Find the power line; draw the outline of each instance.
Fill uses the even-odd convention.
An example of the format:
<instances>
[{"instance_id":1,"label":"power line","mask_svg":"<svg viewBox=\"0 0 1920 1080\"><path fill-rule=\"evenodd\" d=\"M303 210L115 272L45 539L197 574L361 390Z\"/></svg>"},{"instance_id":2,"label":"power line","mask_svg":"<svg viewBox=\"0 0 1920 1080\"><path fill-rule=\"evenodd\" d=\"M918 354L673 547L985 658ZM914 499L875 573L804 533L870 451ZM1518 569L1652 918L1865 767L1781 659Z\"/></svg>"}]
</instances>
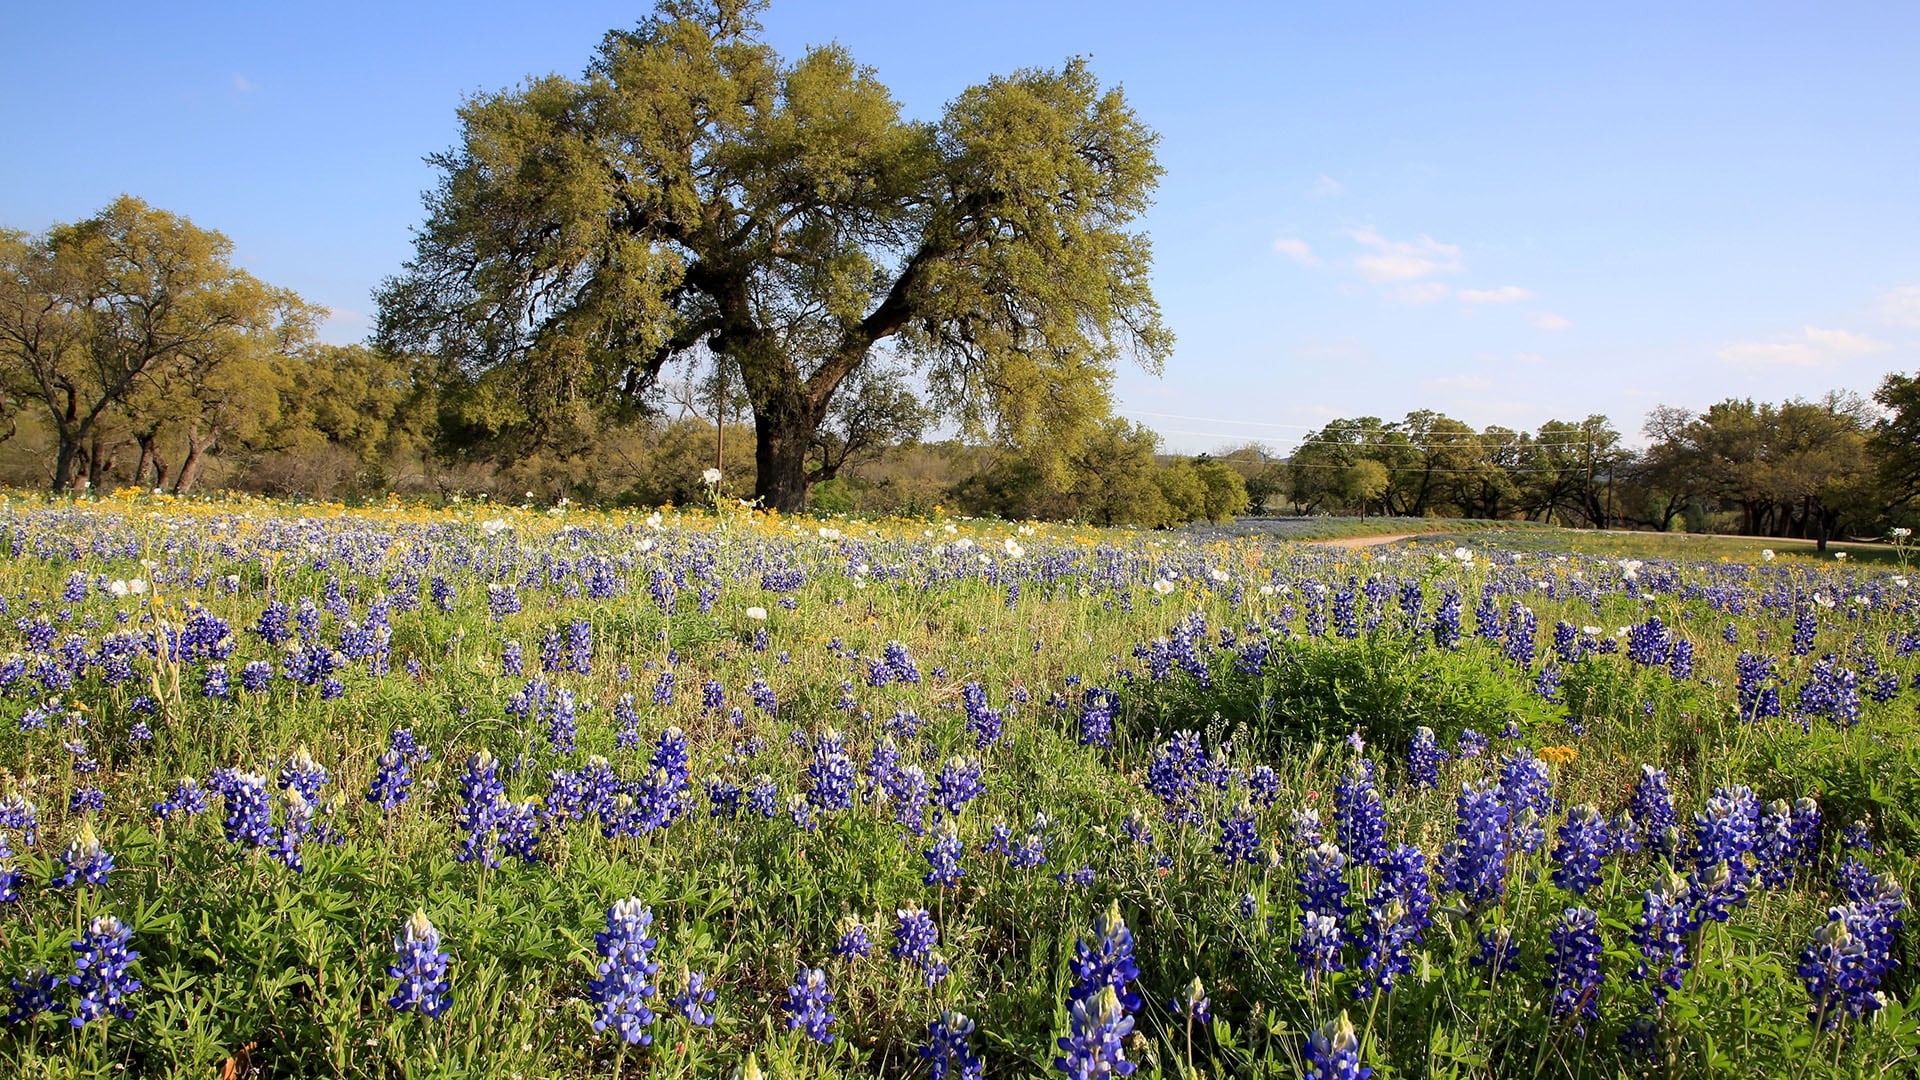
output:
<instances>
[{"instance_id":1,"label":"power line","mask_svg":"<svg viewBox=\"0 0 1920 1080\"><path fill-rule=\"evenodd\" d=\"M1544 440L1528 437L1527 442L1484 441L1484 433L1476 433L1471 437L1450 435L1425 444L1431 446L1445 446L1507 448L1553 447L1583 447L1596 444L1596 440L1586 437ZM1128 416L1191 420L1212 423L1259 427L1284 428L1318 432L1324 430L1326 425L1319 426L1250 421L1139 410L1117 409L1116 413ZM1407 442L1357 442L1307 438L1301 439L1299 445L1332 445L1358 447L1422 447L1409 435ZM1244 433L1206 432L1171 429L1165 429L1165 433L1230 439L1250 437ZM1516 436L1527 436L1528 433L1515 431Z\"/></svg>"}]
</instances>

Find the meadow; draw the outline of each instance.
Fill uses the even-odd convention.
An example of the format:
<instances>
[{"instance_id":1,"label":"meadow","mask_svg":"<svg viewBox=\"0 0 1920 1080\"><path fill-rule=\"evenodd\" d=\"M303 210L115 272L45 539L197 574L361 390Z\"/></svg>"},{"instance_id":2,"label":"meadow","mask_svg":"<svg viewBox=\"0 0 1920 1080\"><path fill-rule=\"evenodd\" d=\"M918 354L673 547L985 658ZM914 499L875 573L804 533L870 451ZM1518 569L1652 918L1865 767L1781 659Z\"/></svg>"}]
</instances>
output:
<instances>
[{"instance_id":1,"label":"meadow","mask_svg":"<svg viewBox=\"0 0 1920 1080\"><path fill-rule=\"evenodd\" d=\"M1898 545L1881 564L1789 554L1582 552L1577 535L1525 529L1339 551L1261 535L1187 535L949 519L788 518L733 506L627 513L469 502L358 507L122 494L75 501L14 494L0 504L0 877L0 1071L9 1076L918 1076L1367 1077L1910 1075L1920 1054L1904 890L1920 848L1920 600Z\"/></svg>"}]
</instances>

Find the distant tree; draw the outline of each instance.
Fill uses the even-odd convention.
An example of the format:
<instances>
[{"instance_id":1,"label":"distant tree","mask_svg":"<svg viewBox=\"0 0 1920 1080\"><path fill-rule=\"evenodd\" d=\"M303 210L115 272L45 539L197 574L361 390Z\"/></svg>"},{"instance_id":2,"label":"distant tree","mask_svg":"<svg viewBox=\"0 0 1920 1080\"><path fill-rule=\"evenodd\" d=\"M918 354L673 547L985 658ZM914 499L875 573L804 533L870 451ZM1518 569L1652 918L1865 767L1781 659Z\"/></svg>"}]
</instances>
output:
<instances>
[{"instance_id":1,"label":"distant tree","mask_svg":"<svg viewBox=\"0 0 1920 1080\"><path fill-rule=\"evenodd\" d=\"M668 0L635 29L609 32L583 78L538 77L515 91L473 97L460 108L461 142L433 160L442 172L411 262L380 290L379 339L395 348L420 348L475 372L517 366L520 395L548 407L643 396L674 357L709 355L744 385L755 417L757 494L771 508L802 507L818 433L849 379L873 362L880 343L927 375L932 405L971 432L991 431L1048 475L1065 469L1064 450L1108 413L1111 366L1124 355L1156 370L1172 346L1149 286L1149 239L1130 229L1158 180L1154 134L1078 59L1055 71L1024 70L960 92L937 123L906 122L885 87L838 46L817 47L788 63L762 41L752 0Z\"/></svg>"},{"instance_id":2,"label":"distant tree","mask_svg":"<svg viewBox=\"0 0 1920 1080\"><path fill-rule=\"evenodd\" d=\"M96 215L76 224L56 226L37 238L16 232L0 233L0 377L14 397L41 407L58 443L52 486L59 491L83 480L97 485L109 464L102 429L121 420L115 412L137 393L143 379L164 376L168 364L193 369L198 361L261 335L277 336L283 328L276 318L289 294L266 287L232 264L228 238L124 195Z\"/></svg>"},{"instance_id":3,"label":"distant tree","mask_svg":"<svg viewBox=\"0 0 1920 1080\"><path fill-rule=\"evenodd\" d=\"M1201 455L1194 463L1195 472L1204 490L1203 515L1209 522L1218 523L1229 520L1245 512L1249 504L1245 482L1239 473L1223 462Z\"/></svg>"},{"instance_id":4,"label":"distant tree","mask_svg":"<svg viewBox=\"0 0 1920 1080\"><path fill-rule=\"evenodd\" d=\"M1890 509L1912 508L1920 499L1920 373L1912 376L1892 372L1884 378L1873 399L1887 412L1873 425L1869 448L1876 461L1877 476L1883 486L1884 500Z\"/></svg>"}]
</instances>

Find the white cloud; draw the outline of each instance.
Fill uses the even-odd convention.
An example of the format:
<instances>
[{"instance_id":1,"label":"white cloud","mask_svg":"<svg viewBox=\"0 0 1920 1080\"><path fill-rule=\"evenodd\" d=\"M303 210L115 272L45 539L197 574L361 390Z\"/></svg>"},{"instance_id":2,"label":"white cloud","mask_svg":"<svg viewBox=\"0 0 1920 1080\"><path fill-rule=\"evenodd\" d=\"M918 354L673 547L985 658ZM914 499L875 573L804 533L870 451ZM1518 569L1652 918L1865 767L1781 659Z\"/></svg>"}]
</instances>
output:
<instances>
[{"instance_id":1,"label":"white cloud","mask_svg":"<svg viewBox=\"0 0 1920 1080\"><path fill-rule=\"evenodd\" d=\"M1321 261L1312 251L1310 245L1305 241L1289 238L1278 238L1273 243L1273 251L1289 257L1304 266L1319 266Z\"/></svg>"},{"instance_id":2,"label":"white cloud","mask_svg":"<svg viewBox=\"0 0 1920 1080\"><path fill-rule=\"evenodd\" d=\"M1531 365L1545 364L1546 358L1543 354L1531 352L1515 353L1514 360L1519 363Z\"/></svg>"},{"instance_id":3,"label":"white cloud","mask_svg":"<svg viewBox=\"0 0 1920 1080\"><path fill-rule=\"evenodd\" d=\"M1482 377L1462 374L1453 376L1430 378L1422 381L1422 386L1430 390L1441 391L1478 392L1491 389L1493 384L1490 380Z\"/></svg>"},{"instance_id":4,"label":"white cloud","mask_svg":"<svg viewBox=\"0 0 1920 1080\"><path fill-rule=\"evenodd\" d=\"M1897 325L1920 326L1920 284L1897 287L1888 291L1882 299L1881 313L1885 322Z\"/></svg>"},{"instance_id":5,"label":"white cloud","mask_svg":"<svg viewBox=\"0 0 1920 1080\"><path fill-rule=\"evenodd\" d=\"M1567 329L1572 325L1571 321L1563 316L1549 312L1537 312L1529 314L1529 318L1533 325L1541 330L1556 331Z\"/></svg>"},{"instance_id":6,"label":"white cloud","mask_svg":"<svg viewBox=\"0 0 1920 1080\"><path fill-rule=\"evenodd\" d=\"M1353 264L1367 279L1378 282L1413 281L1441 272L1457 272L1463 268L1459 259L1460 250L1457 245L1443 244L1423 235L1415 242L1389 241L1371 228L1354 229L1350 234L1356 242L1373 249L1373 253L1357 257Z\"/></svg>"},{"instance_id":7,"label":"white cloud","mask_svg":"<svg viewBox=\"0 0 1920 1080\"><path fill-rule=\"evenodd\" d=\"M1451 291L1446 284L1438 282L1422 282L1401 287L1395 290L1394 298L1401 303L1411 305L1422 305L1434 303L1446 298Z\"/></svg>"},{"instance_id":8,"label":"white cloud","mask_svg":"<svg viewBox=\"0 0 1920 1080\"><path fill-rule=\"evenodd\" d=\"M244 75L236 73L232 78L232 82L234 89L242 93L250 94L257 92L260 88L259 84Z\"/></svg>"},{"instance_id":9,"label":"white cloud","mask_svg":"<svg viewBox=\"0 0 1920 1080\"><path fill-rule=\"evenodd\" d=\"M1310 196L1316 198L1334 198L1344 194L1346 189L1343 184L1331 177L1323 174L1316 178L1307 191Z\"/></svg>"},{"instance_id":10,"label":"white cloud","mask_svg":"<svg viewBox=\"0 0 1920 1080\"><path fill-rule=\"evenodd\" d=\"M1804 332L1810 343L1822 350L1841 355L1861 355L1886 351L1891 347L1882 342L1844 330L1829 330L1807 327Z\"/></svg>"},{"instance_id":11,"label":"white cloud","mask_svg":"<svg viewBox=\"0 0 1920 1080\"><path fill-rule=\"evenodd\" d=\"M1513 303L1534 298L1535 294L1530 290L1517 286L1508 285L1492 289L1464 289L1459 291L1458 296L1463 302L1479 304L1500 304Z\"/></svg>"},{"instance_id":12,"label":"white cloud","mask_svg":"<svg viewBox=\"0 0 1920 1080\"><path fill-rule=\"evenodd\" d=\"M1765 343L1745 343L1730 345L1719 350L1716 355L1725 363L1747 365L1817 367L1833 365L1853 356L1867 355L1887 351L1891 345L1848 331L1805 327L1802 340Z\"/></svg>"}]
</instances>

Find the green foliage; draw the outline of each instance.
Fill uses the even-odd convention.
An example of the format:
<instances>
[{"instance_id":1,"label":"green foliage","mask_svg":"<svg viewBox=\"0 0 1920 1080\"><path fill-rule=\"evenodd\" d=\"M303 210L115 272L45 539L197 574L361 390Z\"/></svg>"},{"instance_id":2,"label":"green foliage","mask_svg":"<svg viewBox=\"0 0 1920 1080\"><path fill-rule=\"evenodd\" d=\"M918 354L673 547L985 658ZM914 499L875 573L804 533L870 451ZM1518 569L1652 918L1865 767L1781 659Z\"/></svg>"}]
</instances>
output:
<instances>
[{"instance_id":1,"label":"green foliage","mask_svg":"<svg viewBox=\"0 0 1920 1080\"><path fill-rule=\"evenodd\" d=\"M838 46L817 47L788 62L760 39L759 4L738 0L663 4L635 29L610 32L580 80L552 76L464 103L460 144L433 159L443 173L410 264L380 292L380 339L396 349L423 349L474 374L512 368L515 395L531 416L644 399L669 361L705 357L738 379L754 409L757 495L770 507L801 508L807 485L837 471L828 414L873 363L880 343L925 372L931 405L969 430L1024 448L1047 483L1063 471L1055 442L1082 434L1106 415L1112 362L1126 354L1155 369L1172 346L1149 289L1150 245L1132 230L1159 176L1152 132L1077 59L1054 71L1021 71L962 91L937 122L907 121L885 87ZM898 417L909 411L895 387L880 412Z\"/></svg>"}]
</instances>

